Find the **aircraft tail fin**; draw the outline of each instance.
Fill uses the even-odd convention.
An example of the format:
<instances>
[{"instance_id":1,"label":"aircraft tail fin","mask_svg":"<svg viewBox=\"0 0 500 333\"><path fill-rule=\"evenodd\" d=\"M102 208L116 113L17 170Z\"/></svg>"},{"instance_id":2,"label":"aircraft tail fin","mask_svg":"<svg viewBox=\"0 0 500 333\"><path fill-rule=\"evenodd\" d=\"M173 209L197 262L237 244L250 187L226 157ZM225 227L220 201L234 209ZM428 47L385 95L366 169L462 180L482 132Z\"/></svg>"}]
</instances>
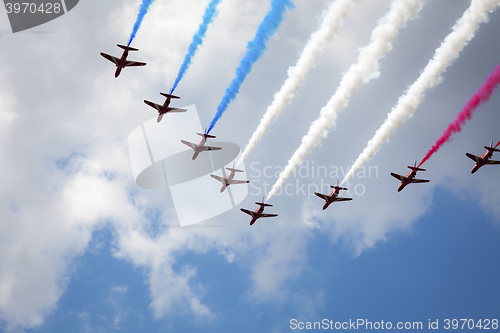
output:
<instances>
[{"instance_id":1,"label":"aircraft tail fin","mask_svg":"<svg viewBox=\"0 0 500 333\"><path fill-rule=\"evenodd\" d=\"M500 152L500 149L494 148L490 146L491 147L485 146L484 147L484 148L491 152Z\"/></svg>"},{"instance_id":2,"label":"aircraft tail fin","mask_svg":"<svg viewBox=\"0 0 500 333\"><path fill-rule=\"evenodd\" d=\"M230 171L241 172L245 172L243 170L232 168L225 168Z\"/></svg>"},{"instance_id":3,"label":"aircraft tail fin","mask_svg":"<svg viewBox=\"0 0 500 333\"><path fill-rule=\"evenodd\" d=\"M117 44L117 46L125 50L134 51L139 51L139 49L130 47L131 46L120 45L122 44Z\"/></svg>"},{"instance_id":4,"label":"aircraft tail fin","mask_svg":"<svg viewBox=\"0 0 500 333\"><path fill-rule=\"evenodd\" d=\"M417 164L416 166L417 161L415 159L414 166L408 166L408 168L414 171L425 171L427 170L417 167Z\"/></svg>"},{"instance_id":5,"label":"aircraft tail fin","mask_svg":"<svg viewBox=\"0 0 500 333\"><path fill-rule=\"evenodd\" d=\"M337 186L329 186L332 188L342 190L348 190L348 188Z\"/></svg>"},{"instance_id":6,"label":"aircraft tail fin","mask_svg":"<svg viewBox=\"0 0 500 333\"><path fill-rule=\"evenodd\" d=\"M409 169L416 171L426 171L426 169L415 167L417 166L408 166Z\"/></svg>"},{"instance_id":7,"label":"aircraft tail fin","mask_svg":"<svg viewBox=\"0 0 500 333\"><path fill-rule=\"evenodd\" d=\"M173 98L178 99L181 97L173 95L166 93L160 93L161 95L168 98Z\"/></svg>"},{"instance_id":8,"label":"aircraft tail fin","mask_svg":"<svg viewBox=\"0 0 500 333\"><path fill-rule=\"evenodd\" d=\"M272 207L272 205L271 204L267 204L264 202L265 196L263 196L262 201L263 202L256 202L254 203L260 206L266 207L267 206Z\"/></svg>"},{"instance_id":9,"label":"aircraft tail fin","mask_svg":"<svg viewBox=\"0 0 500 333\"><path fill-rule=\"evenodd\" d=\"M211 135L207 134L197 133L198 135L203 137L210 138L216 138L216 136Z\"/></svg>"}]
</instances>

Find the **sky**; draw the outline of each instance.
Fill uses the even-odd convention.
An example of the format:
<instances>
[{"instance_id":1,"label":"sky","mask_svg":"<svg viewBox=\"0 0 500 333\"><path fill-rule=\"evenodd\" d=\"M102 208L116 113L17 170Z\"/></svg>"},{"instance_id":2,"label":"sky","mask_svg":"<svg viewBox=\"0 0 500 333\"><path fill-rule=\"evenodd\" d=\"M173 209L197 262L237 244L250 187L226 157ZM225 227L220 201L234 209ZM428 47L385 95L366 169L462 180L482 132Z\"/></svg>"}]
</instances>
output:
<instances>
[{"instance_id":1,"label":"sky","mask_svg":"<svg viewBox=\"0 0 500 333\"><path fill-rule=\"evenodd\" d=\"M380 62L379 73L358 90L326 136L287 183L287 190L274 196L265 211L280 215L249 225L250 217L239 208L253 209L268 191L335 90L382 16L388 11L391 1L359 1L342 24L337 38L326 47L294 99L243 163L249 183L248 196L231 210L189 227L180 227L172 191L144 189L136 185L128 145L129 133L157 116L142 100L160 102L173 83L209 0L158 0L151 5L131 46L140 49L128 58L148 63L143 67L127 68L115 79L115 67L98 53L122 54L116 43L127 44L141 1L110 1L84 0L64 16L24 32L12 33L5 9L0 9L0 264L0 330L7 332L294 332L300 323L328 321L423 322L425 332L429 322L438 322L440 332L449 320L467 318L476 323L500 318L500 296L500 167L487 165L471 176L472 162L465 154L483 155L485 146L500 141L500 94L496 91L488 102L480 106L466 126L425 163L417 176L431 181L426 184L411 184L398 194L399 183L390 173L405 174L416 159L418 163L500 61L500 11L495 11L442 76L440 84L428 91L413 115L394 134L362 171L350 179L342 196L354 197L352 201L333 204L323 212L323 203L313 192L326 193L346 172L406 89L415 81L455 23L469 5L469 0L428 1L395 39L393 48ZM237 95L212 131L217 139L244 147L312 34L319 27L330 0L295 0L261 58L256 62ZM219 11L176 91L175 107L195 105L202 129L208 126L250 41L269 8L269 0L221 1ZM200 196L205 189L200 187L189 195L194 213L202 214ZM361 325L357 331L369 332L378 331ZM196 140L194 133L185 133L186 140ZM212 179L216 195L221 184ZM161 120L175 123L175 115Z\"/></svg>"}]
</instances>

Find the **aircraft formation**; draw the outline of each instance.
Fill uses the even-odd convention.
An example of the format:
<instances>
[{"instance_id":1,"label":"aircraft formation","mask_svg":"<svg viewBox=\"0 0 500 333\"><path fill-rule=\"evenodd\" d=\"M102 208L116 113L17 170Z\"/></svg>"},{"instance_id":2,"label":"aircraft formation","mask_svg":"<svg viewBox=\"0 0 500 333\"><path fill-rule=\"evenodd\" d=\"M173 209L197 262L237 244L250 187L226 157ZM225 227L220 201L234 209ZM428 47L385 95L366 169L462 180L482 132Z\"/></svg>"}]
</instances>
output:
<instances>
[{"instance_id":1,"label":"aircraft formation","mask_svg":"<svg viewBox=\"0 0 500 333\"><path fill-rule=\"evenodd\" d=\"M138 51L138 49L118 44L117 45L124 50L122 56L119 58L100 52L101 56L112 62L116 65L115 78L117 78L123 68L133 66L143 66L147 63L127 60L129 50L130 51ZM157 123L160 122L165 114L171 112L185 112L188 110L169 106L172 99L178 99L181 97L166 93L159 93L166 98L165 102L161 105L144 99L144 103L158 111ZM222 148L207 145L207 140L216 138L216 136L208 134L207 130L203 133L195 133L202 137L198 144L193 143L182 139L181 142L191 148L194 152L192 156L192 160L196 159L200 153L207 151L214 151L221 150ZM233 164L233 168L225 168L231 173L226 177L222 177L212 174L209 175L216 180L222 183L220 193L224 192L229 185L236 184L245 184L250 182L247 180L235 180L234 178L237 172L245 172L242 170L236 169ZM259 218L270 217L275 217L279 215L275 214L270 214L264 213L264 208L272 205L265 203L263 198L262 202L255 202L260 207L254 211L250 211L242 208L241 211L252 216L250 223L252 226Z\"/></svg>"},{"instance_id":2,"label":"aircraft formation","mask_svg":"<svg viewBox=\"0 0 500 333\"><path fill-rule=\"evenodd\" d=\"M500 164L500 161L491 160L493 152L500 152L500 150L493 146L493 141L491 141L489 146L483 146L487 151L481 156L476 156L470 153L464 154L475 162L470 174L473 174L480 168L485 165ZM417 167L416 160L413 166L408 166L408 168L412 170L408 174L404 176L391 172L391 176L401 181L401 183L398 188L398 192L404 189L408 184L415 183L426 183L430 180L422 179L417 179L415 178L417 171L425 171L427 170Z\"/></svg>"},{"instance_id":3,"label":"aircraft formation","mask_svg":"<svg viewBox=\"0 0 500 333\"><path fill-rule=\"evenodd\" d=\"M240 209L251 217L250 226L260 218L278 215L264 213L265 207L272 207L265 202L273 196L319 142L318 138L334 124L338 112L347 105L348 100L344 100L345 96L352 95L359 86L349 86L349 82L365 82L367 78L359 77L360 73L371 75L365 68L377 63L392 47L385 49L378 47L379 44L390 45L397 34L392 35L377 33L386 30L398 30L413 16L417 15L422 0L398 1L386 15L388 19L382 20L372 33L373 41L361 50L359 59L344 76L339 87L326 106L322 110L322 116L317 120L320 124L313 123L308 133L271 190L266 199L255 203L260 206L254 211ZM370 142L376 142L365 149L355 162L340 185L338 180L330 195L314 192L316 196L324 200L323 211L332 203L352 200L352 198L339 197L340 191L348 189L340 186L355 174L358 169L372 157L396 127L389 121L400 116L399 125L414 112L418 104L414 100L420 100L425 90L435 87L437 79L472 37L487 13L497 8L500 4L492 4L480 9L471 6L458 21L452 32L446 37L421 75L401 98L391 112L395 117L389 117ZM340 28L342 21L349 13L353 2L339 1L330 7L323 20L331 24L324 24L311 38L298 61L294 71L288 71L290 75L279 92L275 94L274 98L290 102L287 98L295 94L297 90L290 90L290 87L298 88L319 55L327 43L318 36L333 35ZM452 133L459 132L466 119L470 119L477 106L488 100L494 90L500 82L500 65L491 74L445 132L418 165L408 166L410 170L405 176L390 172L392 176L401 182L397 190L399 192L411 183L428 183L428 179L416 179L417 171L427 171L420 166L446 142L450 139ZM249 45L259 45L258 49L248 49L230 86L227 90L208 129L203 133L195 133L202 137L198 144L181 139L181 143L193 149L192 161L196 159L201 152L221 150L223 148L207 145L207 140L215 138L210 132L238 91L241 84L255 62L262 54L266 47L265 43L249 43ZM181 98L172 94L188 67L196 49L201 44L208 25L214 16L218 2L216 0L207 7L204 20L195 36L173 86L169 93L159 93L167 99L162 105L146 100L144 102L158 111L157 124L168 112L186 112L186 109L170 107L171 100ZM267 41L276 30L270 23L281 24L286 8L291 6L290 0L276 0L258 29L255 39ZM119 76L124 67L143 66L147 63L127 60L129 51L139 51L130 46L151 1L145 9L141 10L127 46L116 44L124 50L120 58L101 52L102 56L116 65L115 78ZM244 151L238 163L244 160L286 105L273 102L269 108ZM481 157L466 153L475 163L472 169L472 174L484 165L500 163L491 159L494 152L499 152L500 141L494 147L491 141L490 146L483 146L487 150ZM249 180L234 180L236 172L243 172L233 165L227 177L221 177L213 174L209 176L222 183L220 194L231 184L246 184ZM464 25L469 20L476 20L476 25ZM480 103L475 103L476 94L482 96ZM335 17L340 12L345 14L341 17ZM402 20L392 20L400 15ZM303 76L292 76L303 72ZM296 68L300 64L300 70ZM464 31L460 30L463 25Z\"/></svg>"},{"instance_id":4,"label":"aircraft formation","mask_svg":"<svg viewBox=\"0 0 500 333\"><path fill-rule=\"evenodd\" d=\"M115 78L119 76L123 68L134 66L143 66L147 63L127 60L129 51L138 51L138 49L118 44L117 45L124 50L122 56L119 58L100 52L101 56L112 62L116 65ZM169 106L172 99L179 99L180 97L172 94L159 92L166 98L163 104L158 104L144 99L144 103L158 111L157 124L161 121L164 115L170 113L186 112L188 110ZM492 160L493 152L500 152L500 150L493 146L493 141L491 141L489 146L484 146L486 152L481 156L476 156L470 153L465 154L475 162L471 172L473 174L480 168L485 165L500 164L500 161ZM216 136L208 134L206 129L205 133L195 133L202 137L198 144L183 140L180 141L195 151L192 156L192 160L196 159L200 153L207 151L214 151L221 150L222 148L207 145L207 140L216 138ZM417 171L427 171L417 166L415 161L414 166L407 166L411 171L404 176L391 172L390 174L401 182L397 190L399 192L403 190L407 185L415 183L426 183L430 180L415 178ZM349 189L339 185L339 180L335 186L329 186L334 189L329 195L316 192L313 194L324 200L324 204L322 208L324 211L332 203L352 200L352 198L339 197L340 191ZM227 187L233 184L245 184L250 182L247 180L234 180L236 172L243 172L243 170L236 169L234 164L232 168L225 168L231 173L226 177L222 177L212 174L209 176L222 183L220 193L224 192ZM265 207L272 207L272 205L265 203L264 197L261 202L254 202L259 206L254 212L241 207L241 211L251 216L250 225L253 225L258 219L268 217L275 217L279 214L272 214L264 213Z\"/></svg>"}]
</instances>

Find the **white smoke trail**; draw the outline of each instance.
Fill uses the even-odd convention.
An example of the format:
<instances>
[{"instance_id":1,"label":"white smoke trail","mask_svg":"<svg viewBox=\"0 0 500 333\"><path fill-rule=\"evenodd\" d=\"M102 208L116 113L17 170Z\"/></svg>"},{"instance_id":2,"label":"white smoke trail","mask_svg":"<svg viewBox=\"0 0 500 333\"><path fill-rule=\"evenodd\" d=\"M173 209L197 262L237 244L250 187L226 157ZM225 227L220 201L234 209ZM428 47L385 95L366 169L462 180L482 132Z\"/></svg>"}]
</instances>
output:
<instances>
[{"instance_id":1,"label":"white smoke trail","mask_svg":"<svg viewBox=\"0 0 500 333\"><path fill-rule=\"evenodd\" d=\"M434 56L429 62L419 77L410 87L405 94L400 97L397 104L388 115L385 121L372 138L352 166L342 181L343 184L360 169L362 165L372 158L389 138L394 131L398 128L410 117L421 102L426 90L436 86L440 82L439 77L447 68L452 61L457 58L464 47L474 36L480 25L488 20L487 13L492 11L500 5L500 0L472 0L471 4L464 14L457 22L453 28L452 32L447 36L435 52Z\"/></svg>"},{"instance_id":2,"label":"white smoke trail","mask_svg":"<svg viewBox=\"0 0 500 333\"><path fill-rule=\"evenodd\" d=\"M267 133L270 126L282 112L288 104L290 104L301 85L328 43L332 41L337 37L341 22L348 16L353 6L362 0L338 0L331 3L319 29L312 34L301 54L295 66L288 69L288 77L285 81L280 89L274 96L274 100L267 109L258 126L244 150L238 162L238 164L245 159L258 144L262 137Z\"/></svg>"},{"instance_id":3,"label":"white smoke trail","mask_svg":"<svg viewBox=\"0 0 500 333\"><path fill-rule=\"evenodd\" d=\"M335 93L321 110L320 117L312 123L307 134L302 138L302 142L298 149L294 152L287 165L276 182L268 195L268 199L272 197L302 163L311 150L319 144L322 138L326 136L327 130L335 123L338 114L342 109L346 107L354 92L370 79L373 78L378 71L379 65L379 59L392 49L392 43L398 33L398 30L405 25L407 21L419 11L422 5L423 0L395 0L391 5L390 9L380 21L378 25L372 32L370 42L366 47L360 49L357 63L352 65L348 71L344 74L338 87Z\"/></svg>"}]
</instances>

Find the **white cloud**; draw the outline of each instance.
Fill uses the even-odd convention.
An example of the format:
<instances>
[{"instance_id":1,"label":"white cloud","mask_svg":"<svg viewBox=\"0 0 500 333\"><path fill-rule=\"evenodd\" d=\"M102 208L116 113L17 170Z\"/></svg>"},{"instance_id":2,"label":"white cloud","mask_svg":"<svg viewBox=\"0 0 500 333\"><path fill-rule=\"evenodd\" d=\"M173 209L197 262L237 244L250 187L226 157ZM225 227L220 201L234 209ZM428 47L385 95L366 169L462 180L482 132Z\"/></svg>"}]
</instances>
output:
<instances>
[{"instance_id":1,"label":"white cloud","mask_svg":"<svg viewBox=\"0 0 500 333\"><path fill-rule=\"evenodd\" d=\"M141 49L132 57L149 63L143 68L126 68L117 80L113 76L114 67L99 55L100 51L119 54L115 44L127 41L137 8L135 0L123 4L103 4L92 1L81 2L73 11L46 26L53 34L2 35L0 61L10 67L0 72L0 171L0 316L11 328L37 326L55 309L71 278L75 258L86 253L93 232L107 224L113 229L114 256L144 271L150 292L152 313L158 318L182 312L195 314L200 320L212 320L219 311L207 296L203 277L192 264L179 260L186 252L201 255L216 252L247 275L252 284L242 292L250 302L281 302L292 299L323 300L321 293L312 296L293 293L290 282L299 280L308 263L307 251L318 229L330 232L333 241L341 243L347 240L355 254L375 246L396 232L410 230L413 223L432 208L433 185L446 183L448 178L431 170L450 170L450 160L429 160L430 186L416 185L397 194L397 181L387 176L390 171L403 172L406 165L427 148L463 101L455 97L471 94L465 85L443 84L435 94L444 97L446 103L430 96L412 120L374 160L380 171L379 178L360 180L366 187L366 194L344 205L332 206L323 213L319 198L312 198L303 210L303 197L277 197L272 209L280 214L279 218L263 220L249 228L247 218L236 209L208 222L224 226L217 228L168 228L151 233L153 225L175 224L173 210L166 194L138 189L133 182L126 146L128 132L155 115L141 101L166 90L174 79L203 9L192 2L177 1L155 2L133 44ZM203 123L208 123L256 26L265 13L267 1L251 2L240 0L223 2L217 19L179 88L182 104L197 104ZM325 8L327 1L312 5L309 0L296 1L297 8L289 13L277 36L271 40L268 51L255 67L217 129L217 137L244 144L252 132L260 115L296 58L295 42L302 46L317 26L317 17L307 20L301 10L317 15ZM377 85L368 85L351 104L352 110L311 157L316 163L345 165L352 159L381 120L384 106L390 107L409 82L405 76L419 71L406 65L417 57L429 57L426 52L404 51L398 43L393 53L385 59ZM346 34L328 50L286 116L276 124L252 158L272 166L284 163L311 121L332 92L340 75L338 62L344 55L342 41L348 42L353 31L346 28ZM494 175L479 172L474 179L482 205L498 216L497 185L487 185ZM478 134L493 135L496 114L485 114L482 123L466 136L473 148L490 142ZM419 49L431 39L408 27L401 35L403 41L412 40ZM456 17L450 17L448 22L414 22L417 26L447 32ZM481 40L481 33L470 49L484 49L498 29L498 23ZM371 22L357 19L367 37L352 44L365 45L376 18L384 11L384 7ZM466 49L464 62L454 64L459 76L465 76L471 66ZM470 184L459 171L451 179L459 192ZM424 19L440 5L427 5L418 21ZM384 73L390 66L403 63L405 71ZM80 313L82 328L91 329L87 313ZM464 159L459 140L446 155L457 152ZM243 206L250 208L255 200L248 197ZM115 286L111 294L125 292L121 286ZM371 5L360 7L364 18ZM442 112L428 113L433 106L439 106ZM487 58L481 58L481 70L487 67ZM499 51L490 47L488 51L492 58ZM492 99L490 105L498 106L498 100ZM427 135L421 135L422 128L428 128ZM434 120L431 125L427 121L431 114ZM158 221L150 221L158 213ZM294 43L286 42L292 35Z\"/></svg>"}]
</instances>

